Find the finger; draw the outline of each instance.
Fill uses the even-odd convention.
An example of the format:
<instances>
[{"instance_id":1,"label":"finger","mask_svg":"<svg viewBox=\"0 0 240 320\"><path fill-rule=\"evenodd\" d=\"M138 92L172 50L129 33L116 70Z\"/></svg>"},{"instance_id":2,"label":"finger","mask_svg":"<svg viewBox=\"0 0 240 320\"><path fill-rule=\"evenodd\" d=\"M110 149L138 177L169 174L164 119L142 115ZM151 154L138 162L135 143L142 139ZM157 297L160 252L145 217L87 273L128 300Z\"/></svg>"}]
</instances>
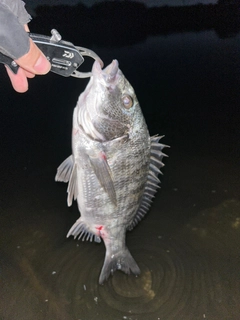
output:
<instances>
[{"instance_id":1,"label":"finger","mask_svg":"<svg viewBox=\"0 0 240 320\"><path fill-rule=\"evenodd\" d=\"M25 24L24 27L24 28L26 32L30 32L28 25L29 24Z\"/></svg>"},{"instance_id":2,"label":"finger","mask_svg":"<svg viewBox=\"0 0 240 320\"><path fill-rule=\"evenodd\" d=\"M36 75L28 71L24 70L24 72L27 78L34 78L35 76Z\"/></svg>"},{"instance_id":3,"label":"finger","mask_svg":"<svg viewBox=\"0 0 240 320\"><path fill-rule=\"evenodd\" d=\"M7 66L6 68L7 72L13 87L15 91L20 92L18 93L23 93L27 91L28 89L28 83L27 78L25 72L22 68L19 68L17 74L14 74Z\"/></svg>"},{"instance_id":4,"label":"finger","mask_svg":"<svg viewBox=\"0 0 240 320\"><path fill-rule=\"evenodd\" d=\"M18 65L24 69L34 74L45 74L49 72L51 67L51 65L47 59L41 51L32 40L33 39L29 39L30 41L30 47L29 52L20 58L16 60L15 60Z\"/></svg>"}]
</instances>

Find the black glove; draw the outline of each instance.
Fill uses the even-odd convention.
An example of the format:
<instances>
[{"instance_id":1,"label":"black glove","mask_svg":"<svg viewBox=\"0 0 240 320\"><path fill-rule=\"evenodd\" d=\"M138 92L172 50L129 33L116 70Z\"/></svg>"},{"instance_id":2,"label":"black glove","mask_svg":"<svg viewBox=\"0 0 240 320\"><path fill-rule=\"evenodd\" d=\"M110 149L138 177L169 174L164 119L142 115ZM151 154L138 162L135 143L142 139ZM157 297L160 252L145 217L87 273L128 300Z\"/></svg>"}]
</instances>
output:
<instances>
[{"instance_id":1,"label":"black glove","mask_svg":"<svg viewBox=\"0 0 240 320\"><path fill-rule=\"evenodd\" d=\"M10 57L15 60L19 58L28 52L30 47L29 38L27 33L24 28L24 24L26 24L31 20L31 16L27 12L25 8L25 3L20 0L0 0L0 52Z\"/></svg>"}]
</instances>

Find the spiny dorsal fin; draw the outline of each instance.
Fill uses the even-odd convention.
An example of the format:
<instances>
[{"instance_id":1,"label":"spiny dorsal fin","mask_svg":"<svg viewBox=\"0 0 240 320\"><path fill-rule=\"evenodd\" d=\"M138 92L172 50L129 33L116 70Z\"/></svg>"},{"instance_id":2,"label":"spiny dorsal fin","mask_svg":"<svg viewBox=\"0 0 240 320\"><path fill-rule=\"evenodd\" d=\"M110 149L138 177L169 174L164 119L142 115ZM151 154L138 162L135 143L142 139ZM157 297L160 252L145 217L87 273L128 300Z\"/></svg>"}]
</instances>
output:
<instances>
[{"instance_id":1,"label":"spiny dorsal fin","mask_svg":"<svg viewBox=\"0 0 240 320\"><path fill-rule=\"evenodd\" d=\"M132 221L130 225L128 226L128 230L132 230L136 225L145 215L149 209L151 205L152 200L159 187L160 180L158 178L158 173L163 174L159 169L165 165L162 162L163 157L166 156L161 150L165 147L169 147L169 146L159 143L159 141L163 136L154 135L156 136L151 137L150 160L149 171L143 195L138 209L135 216Z\"/></svg>"}]
</instances>

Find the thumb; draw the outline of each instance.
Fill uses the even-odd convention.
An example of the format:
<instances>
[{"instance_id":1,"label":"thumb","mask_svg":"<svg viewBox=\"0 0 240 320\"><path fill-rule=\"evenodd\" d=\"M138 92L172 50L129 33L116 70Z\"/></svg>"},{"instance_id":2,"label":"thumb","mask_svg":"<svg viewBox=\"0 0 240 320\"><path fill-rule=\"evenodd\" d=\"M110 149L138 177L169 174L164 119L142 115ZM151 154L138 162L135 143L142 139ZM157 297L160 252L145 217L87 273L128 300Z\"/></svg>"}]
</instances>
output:
<instances>
[{"instance_id":1,"label":"thumb","mask_svg":"<svg viewBox=\"0 0 240 320\"><path fill-rule=\"evenodd\" d=\"M33 39L29 39L30 41L30 48L28 52L17 60L15 60L18 65L31 73L36 74L45 74L49 72L51 67L50 63L42 52L32 40Z\"/></svg>"}]
</instances>

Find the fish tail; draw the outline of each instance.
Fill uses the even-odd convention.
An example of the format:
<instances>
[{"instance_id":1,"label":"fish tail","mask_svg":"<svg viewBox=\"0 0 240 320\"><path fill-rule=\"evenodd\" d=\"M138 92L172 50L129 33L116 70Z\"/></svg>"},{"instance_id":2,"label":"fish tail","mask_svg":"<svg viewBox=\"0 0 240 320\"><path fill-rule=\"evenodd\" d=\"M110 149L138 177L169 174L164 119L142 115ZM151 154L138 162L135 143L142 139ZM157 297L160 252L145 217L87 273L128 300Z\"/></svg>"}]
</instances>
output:
<instances>
[{"instance_id":1,"label":"fish tail","mask_svg":"<svg viewBox=\"0 0 240 320\"><path fill-rule=\"evenodd\" d=\"M132 274L138 275L140 274L140 270L138 266L128 249L125 246L125 249L120 251L119 253L114 254L108 249L107 248L104 262L99 279L99 284L101 284L106 280L107 280L111 273L112 275L116 270L120 270L127 274L134 273Z\"/></svg>"}]
</instances>

